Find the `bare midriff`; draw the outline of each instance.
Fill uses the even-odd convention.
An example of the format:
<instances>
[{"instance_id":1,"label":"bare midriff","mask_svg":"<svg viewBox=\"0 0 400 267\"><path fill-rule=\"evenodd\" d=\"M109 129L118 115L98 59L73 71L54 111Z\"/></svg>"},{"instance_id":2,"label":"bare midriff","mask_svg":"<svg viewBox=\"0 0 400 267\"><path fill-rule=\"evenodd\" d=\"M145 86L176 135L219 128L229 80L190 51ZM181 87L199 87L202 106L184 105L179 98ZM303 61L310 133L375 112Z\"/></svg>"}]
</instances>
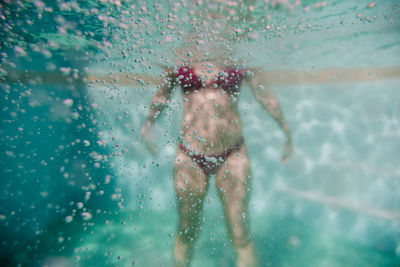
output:
<instances>
[{"instance_id":1,"label":"bare midriff","mask_svg":"<svg viewBox=\"0 0 400 267\"><path fill-rule=\"evenodd\" d=\"M199 89L188 94L183 94L184 108L184 113L182 121L182 130L180 135L182 143L195 153L203 153L210 156L220 153L236 144L242 138L242 126L238 111L237 96L232 96L225 91L219 88L210 87L206 86Z\"/></svg>"}]
</instances>

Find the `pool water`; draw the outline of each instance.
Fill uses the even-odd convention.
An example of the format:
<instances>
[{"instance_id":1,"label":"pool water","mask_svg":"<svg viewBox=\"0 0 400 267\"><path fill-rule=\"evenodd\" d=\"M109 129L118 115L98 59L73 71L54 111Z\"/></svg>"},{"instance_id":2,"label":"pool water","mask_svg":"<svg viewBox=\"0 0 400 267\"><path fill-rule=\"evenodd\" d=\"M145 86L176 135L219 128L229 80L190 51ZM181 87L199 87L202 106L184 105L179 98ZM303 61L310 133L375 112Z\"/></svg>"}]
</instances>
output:
<instances>
[{"instance_id":1,"label":"pool water","mask_svg":"<svg viewBox=\"0 0 400 267\"><path fill-rule=\"evenodd\" d=\"M170 105L156 125L154 139L161 152L153 158L140 138L140 128L146 118L152 96L156 92L157 81L162 71L160 65L174 66L173 49L186 43L183 37L191 32L193 18L200 20L202 12L218 12L227 16L234 10L236 1L168 1L161 3L154 1L3 1L1 5L1 39L0 92L2 101L1 118L1 206L0 211L1 263L6 266L172 266L172 251L176 230L177 214L172 183L172 167L182 113L182 96L179 90L174 91ZM294 153L287 165L280 162L283 134L246 86L242 87L239 104L246 144L250 154L253 180L250 204L251 228L261 266L400 266L400 170L398 162L400 147L400 95L398 89L400 78L400 8L397 1L266 1L238 2L238 16L246 19L228 21L237 34L229 41L235 56L246 66L261 67L280 104L293 136ZM212 181L205 203L201 235L196 245L193 266L235 266L233 249L227 237L222 208Z\"/></svg>"}]
</instances>

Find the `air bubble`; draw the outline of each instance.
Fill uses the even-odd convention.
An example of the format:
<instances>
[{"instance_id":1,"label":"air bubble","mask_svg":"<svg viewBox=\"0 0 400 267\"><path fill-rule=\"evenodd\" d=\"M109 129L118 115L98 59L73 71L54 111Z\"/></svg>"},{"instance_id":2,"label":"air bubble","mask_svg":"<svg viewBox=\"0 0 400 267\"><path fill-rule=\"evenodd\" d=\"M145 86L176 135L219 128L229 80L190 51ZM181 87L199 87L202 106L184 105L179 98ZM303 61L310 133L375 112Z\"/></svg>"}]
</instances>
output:
<instances>
[{"instance_id":1,"label":"air bubble","mask_svg":"<svg viewBox=\"0 0 400 267\"><path fill-rule=\"evenodd\" d=\"M73 104L73 99L69 98L68 99L64 99L62 103L67 107L71 107Z\"/></svg>"},{"instance_id":2,"label":"air bubble","mask_svg":"<svg viewBox=\"0 0 400 267\"><path fill-rule=\"evenodd\" d=\"M81 215L84 221L85 220L86 221L91 219L93 217L91 213L87 212L82 212Z\"/></svg>"},{"instance_id":3,"label":"air bubble","mask_svg":"<svg viewBox=\"0 0 400 267\"><path fill-rule=\"evenodd\" d=\"M68 223L72 222L73 221L73 217L72 216L69 216L65 217L65 222Z\"/></svg>"}]
</instances>

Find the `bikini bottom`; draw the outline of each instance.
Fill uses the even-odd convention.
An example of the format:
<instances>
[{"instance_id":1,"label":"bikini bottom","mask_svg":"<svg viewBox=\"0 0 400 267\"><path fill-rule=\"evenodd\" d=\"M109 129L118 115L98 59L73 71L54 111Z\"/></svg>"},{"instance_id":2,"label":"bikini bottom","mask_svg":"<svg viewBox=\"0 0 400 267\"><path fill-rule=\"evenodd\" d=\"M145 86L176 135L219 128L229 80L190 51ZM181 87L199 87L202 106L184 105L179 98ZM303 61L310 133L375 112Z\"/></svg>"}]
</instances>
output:
<instances>
[{"instance_id":1,"label":"bikini bottom","mask_svg":"<svg viewBox=\"0 0 400 267\"><path fill-rule=\"evenodd\" d=\"M193 159L199 167L203 170L206 175L212 175L216 174L220 167L231 154L240 150L241 147L244 143L244 139L245 138L241 137L238 142L229 148L224 150L224 152L214 155L208 156L201 154L194 154L181 143L179 143L179 146L182 151Z\"/></svg>"}]
</instances>

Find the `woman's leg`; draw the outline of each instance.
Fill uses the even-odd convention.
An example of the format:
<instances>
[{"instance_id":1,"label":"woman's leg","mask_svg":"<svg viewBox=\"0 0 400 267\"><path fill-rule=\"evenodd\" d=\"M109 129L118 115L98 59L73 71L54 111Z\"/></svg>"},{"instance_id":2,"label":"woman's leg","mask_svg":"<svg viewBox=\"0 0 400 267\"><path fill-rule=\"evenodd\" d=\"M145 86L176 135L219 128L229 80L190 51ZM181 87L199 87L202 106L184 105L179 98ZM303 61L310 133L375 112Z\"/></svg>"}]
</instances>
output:
<instances>
[{"instance_id":1,"label":"woman's leg","mask_svg":"<svg viewBox=\"0 0 400 267\"><path fill-rule=\"evenodd\" d=\"M216 184L220 198L223 204L229 236L234 246L237 257L237 265L240 267L248 267L257 266L257 264L254 245L251 236L249 226L249 221L248 206L251 183L250 163L245 145L242 145L239 151L231 153L219 170L216 175Z\"/></svg>"},{"instance_id":2,"label":"woman's leg","mask_svg":"<svg viewBox=\"0 0 400 267\"><path fill-rule=\"evenodd\" d=\"M191 260L193 255L193 249L201 227L201 217L204 198L206 194L208 186L208 181L207 177L204 173L191 158L179 149L178 149L175 161L175 171L174 184L177 202L179 217L177 235L174 250L175 266L189 266Z\"/></svg>"}]
</instances>

